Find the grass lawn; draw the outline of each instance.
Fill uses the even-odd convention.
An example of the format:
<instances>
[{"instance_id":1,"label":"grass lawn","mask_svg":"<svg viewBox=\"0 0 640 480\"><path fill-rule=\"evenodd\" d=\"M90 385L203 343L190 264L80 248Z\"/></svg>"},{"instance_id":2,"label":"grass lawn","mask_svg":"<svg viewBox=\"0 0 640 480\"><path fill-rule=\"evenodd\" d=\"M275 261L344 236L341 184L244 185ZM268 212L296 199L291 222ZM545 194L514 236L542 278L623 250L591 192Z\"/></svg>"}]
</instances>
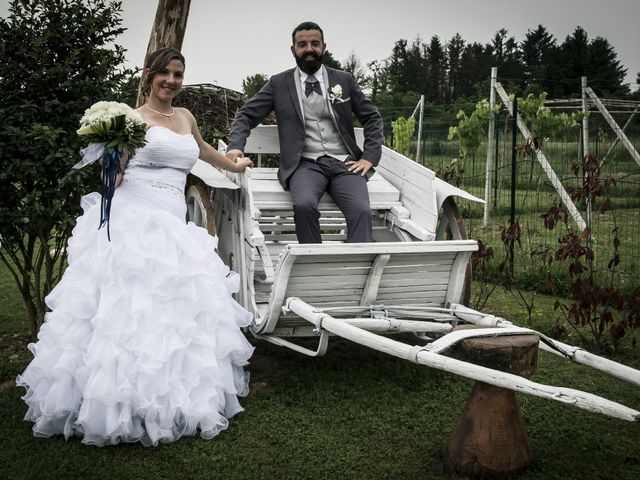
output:
<instances>
[{"instance_id":1,"label":"grass lawn","mask_svg":"<svg viewBox=\"0 0 640 480\"><path fill-rule=\"evenodd\" d=\"M249 368L251 375L251 394L243 401L246 411L231 420L230 428L214 439L184 438L174 444L149 449L135 443L103 448L85 446L77 439L33 438L30 423L22 420L26 410L13 379L27 364L31 355L26 349L27 337L18 299L10 282L0 283L0 295L5 311L0 313L0 474L3 479L71 478L116 479L263 479L399 479L450 478L441 471L443 448L466 401L473 382L454 375L419 366L340 340L332 341L326 357L314 359L259 341ZM640 423L634 424L583 411L556 402L520 395L519 399L535 462L520 479L640 479ZM640 389L542 352L534 381L583 389L640 410ZM509 295L498 290L485 309L527 327L524 314ZM547 333L553 322L552 299L539 295L530 323ZM637 350L619 353L621 362L640 368Z\"/></svg>"}]
</instances>

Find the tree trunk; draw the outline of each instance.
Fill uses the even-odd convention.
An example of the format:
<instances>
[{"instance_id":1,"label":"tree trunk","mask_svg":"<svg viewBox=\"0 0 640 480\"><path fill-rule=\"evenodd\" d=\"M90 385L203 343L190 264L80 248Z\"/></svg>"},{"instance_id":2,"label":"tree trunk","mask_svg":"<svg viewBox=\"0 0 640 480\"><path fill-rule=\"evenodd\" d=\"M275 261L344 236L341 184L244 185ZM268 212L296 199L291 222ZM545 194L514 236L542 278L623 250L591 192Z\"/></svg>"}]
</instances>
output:
<instances>
[{"instance_id":1,"label":"tree trunk","mask_svg":"<svg viewBox=\"0 0 640 480\"><path fill-rule=\"evenodd\" d=\"M146 63L148 57L151 53L160 48L171 47L180 50L182 46L188 18L191 0L159 0L146 54L144 59L143 68ZM141 105L142 99L139 85L137 101L137 105Z\"/></svg>"},{"instance_id":2,"label":"tree trunk","mask_svg":"<svg viewBox=\"0 0 640 480\"><path fill-rule=\"evenodd\" d=\"M23 279L22 283L20 286L20 292L22 297L30 333L32 339L36 340L39 328L43 321L44 313L39 319L37 309L31 294L31 288L28 279Z\"/></svg>"},{"instance_id":3,"label":"tree trunk","mask_svg":"<svg viewBox=\"0 0 640 480\"><path fill-rule=\"evenodd\" d=\"M511 478L531 464L532 456L525 427L515 393L512 391L477 381L445 449L445 469L451 473L468 479ZM454 358L525 377L531 376L536 371L539 337L536 335L514 335L508 336L470 338L453 345L445 354Z\"/></svg>"}]
</instances>

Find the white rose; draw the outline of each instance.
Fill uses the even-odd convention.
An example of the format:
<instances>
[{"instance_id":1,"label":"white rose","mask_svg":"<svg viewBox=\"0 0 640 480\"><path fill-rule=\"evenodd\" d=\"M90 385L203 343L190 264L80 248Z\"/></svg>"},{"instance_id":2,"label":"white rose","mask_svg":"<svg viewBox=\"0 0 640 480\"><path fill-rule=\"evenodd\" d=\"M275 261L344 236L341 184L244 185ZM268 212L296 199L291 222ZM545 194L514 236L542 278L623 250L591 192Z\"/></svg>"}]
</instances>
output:
<instances>
[{"instance_id":1,"label":"white rose","mask_svg":"<svg viewBox=\"0 0 640 480\"><path fill-rule=\"evenodd\" d=\"M127 118L135 123L141 124L144 123L143 117L142 116L139 112L132 109L127 113Z\"/></svg>"},{"instance_id":2,"label":"white rose","mask_svg":"<svg viewBox=\"0 0 640 480\"><path fill-rule=\"evenodd\" d=\"M122 114L121 109L117 106L109 106L106 112L109 116L115 116L120 115Z\"/></svg>"}]
</instances>

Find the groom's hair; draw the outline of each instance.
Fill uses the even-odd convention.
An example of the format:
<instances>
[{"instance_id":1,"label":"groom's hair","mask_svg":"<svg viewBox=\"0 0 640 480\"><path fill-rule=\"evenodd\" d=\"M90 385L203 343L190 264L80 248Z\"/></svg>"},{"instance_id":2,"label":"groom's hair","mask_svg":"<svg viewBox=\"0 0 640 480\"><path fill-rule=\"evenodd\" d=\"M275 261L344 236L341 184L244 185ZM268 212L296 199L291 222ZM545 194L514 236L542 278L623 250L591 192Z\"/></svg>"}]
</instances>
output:
<instances>
[{"instance_id":1,"label":"groom's hair","mask_svg":"<svg viewBox=\"0 0 640 480\"><path fill-rule=\"evenodd\" d=\"M295 36L297 32L304 30L316 30L320 31L322 40L324 43L323 31L320 26L316 23L308 21L307 22L303 22L296 27L293 31L292 34L292 44L296 43L295 42Z\"/></svg>"}]
</instances>

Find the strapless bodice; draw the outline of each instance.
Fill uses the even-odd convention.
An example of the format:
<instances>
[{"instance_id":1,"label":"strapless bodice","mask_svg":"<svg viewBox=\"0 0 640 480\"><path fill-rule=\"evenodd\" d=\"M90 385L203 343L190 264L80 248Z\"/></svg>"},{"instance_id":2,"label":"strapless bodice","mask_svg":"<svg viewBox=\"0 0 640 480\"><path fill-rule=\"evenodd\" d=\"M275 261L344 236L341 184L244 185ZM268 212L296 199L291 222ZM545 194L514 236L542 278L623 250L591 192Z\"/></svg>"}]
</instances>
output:
<instances>
[{"instance_id":1,"label":"strapless bodice","mask_svg":"<svg viewBox=\"0 0 640 480\"><path fill-rule=\"evenodd\" d=\"M145 135L147 143L143 148L137 150L135 154L129 161L128 168L173 168L188 173L196 162L199 152L199 148L192 134L180 134L161 126L150 126Z\"/></svg>"},{"instance_id":2,"label":"strapless bodice","mask_svg":"<svg viewBox=\"0 0 640 480\"><path fill-rule=\"evenodd\" d=\"M116 197L122 197L125 193L130 197L135 197L135 202L142 202L171 211L179 215L184 216L182 212L184 208L184 191L186 180L186 176L198 159L199 149L194 137L190 134L180 134L161 126L151 126L147 131L145 136L147 143L144 147L137 150L134 156L130 158L125 170L122 184L116 191Z\"/></svg>"}]
</instances>

